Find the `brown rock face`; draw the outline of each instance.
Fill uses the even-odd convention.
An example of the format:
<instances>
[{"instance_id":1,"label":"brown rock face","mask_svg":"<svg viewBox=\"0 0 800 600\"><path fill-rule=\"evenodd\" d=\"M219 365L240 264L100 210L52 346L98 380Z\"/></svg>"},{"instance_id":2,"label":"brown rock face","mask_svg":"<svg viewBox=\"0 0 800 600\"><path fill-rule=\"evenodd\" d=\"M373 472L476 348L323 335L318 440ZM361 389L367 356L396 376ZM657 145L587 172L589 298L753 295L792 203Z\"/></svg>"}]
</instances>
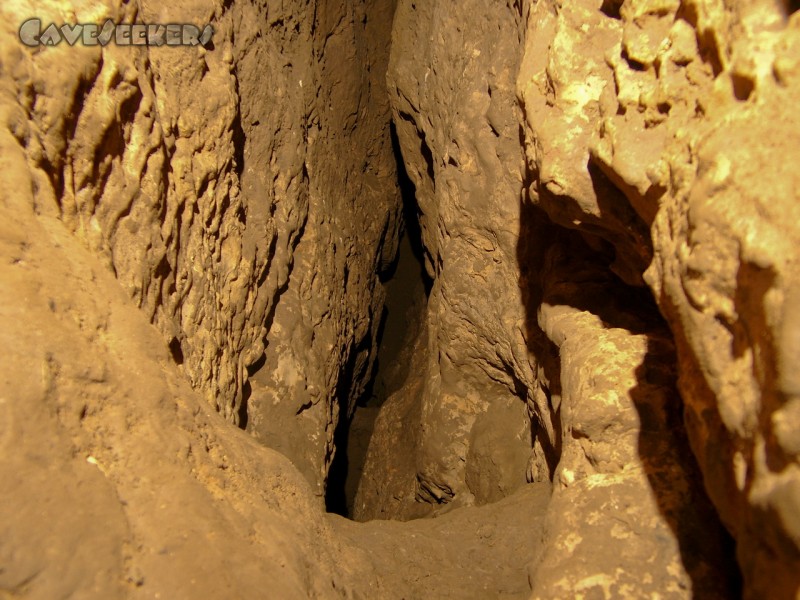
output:
<instances>
[{"instance_id":1,"label":"brown rock face","mask_svg":"<svg viewBox=\"0 0 800 600\"><path fill-rule=\"evenodd\" d=\"M417 498L437 503L482 501L475 475L490 481L502 470L476 466L483 431L478 416L503 406L502 397L526 400L534 423L529 479L552 478L557 485L549 510L549 540L536 568L534 596L567 595L596 588L606 595L655 593L655 588L728 595L723 535L714 520L681 429L681 399L674 385L671 332L676 341L685 426L708 492L736 543L749 595L792 595L797 588L797 537L792 532L797 503L791 494L797 455L791 452L791 377L781 374L781 353L792 353L794 178L778 153L790 152L799 129L788 112L798 23L770 1L741 6L692 2L509 3L497 6L474 1L454 11L448 2L399 2L389 71L390 97L407 168L416 186L429 271L435 279L428 310L427 368L420 382L389 401L420 425L416 434L404 432L401 440L382 433L393 426L378 417L375 460L386 463L385 446L392 454L410 448L416 459L402 478L406 492L373 493L390 480L364 482L367 518L385 514L397 498L408 497L409 480L416 476ZM666 323L641 287L647 281ZM611 561L596 548L621 548ZM637 567L665 575L641 578ZM393 506L388 514L410 516Z\"/></svg>"},{"instance_id":2,"label":"brown rock face","mask_svg":"<svg viewBox=\"0 0 800 600\"><path fill-rule=\"evenodd\" d=\"M383 298L378 276L396 252L399 202L390 140L384 78L387 48L375 44L388 36L392 14L390 2L331 5L320 11L307 3L270 9L244 3L226 8L213 2L180 4L167 9L144 2L126 8L114 5L99 9L101 15L76 12L76 18L214 23L213 51L199 48L68 47L67 43L29 58L9 36L10 120L38 169L37 209L57 218L115 273L122 286L164 335L188 379L229 420L287 454L320 490L333 452L332 436L340 408L347 414L369 375ZM40 14L43 21L63 16ZM30 119L20 111L29 105Z\"/></svg>"},{"instance_id":3,"label":"brown rock face","mask_svg":"<svg viewBox=\"0 0 800 600\"><path fill-rule=\"evenodd\" d=\"M26 48L17 37L21 21L31 15L14 5L2 7L2 170L7 182L3 205L3 340L10 354L2 364L2 592L40 597L148 595L166 597L259 597L266 588L281 597L326 596L337 584L336 561L346 570L347 556L319 558L312 545L327 553L327 526L311 495L322 496L337 423L346 418L370 375L383 299L379 276L397 252L400 206L384 85L392 2L255 4L199 1L163 4L146 2L75 5L66 2L36 9L42 23L128 22L213 24L214 34L210 47L59 46ZM310 490L286 460L253 442L254 437L289 457L311 485ZM228 561L249 566L241 573L199 568ZM328 564L311 578L308 564ZM36 527L44 519L57 524L52 530ZM231 426L209 414L214 408Z\"/></svg>"},{"instance_id":4,"label":"brown rock face","mask_svg":"<svg viewBox=\"0 0 800 600\"><path fill-rule=\"evenodd\" d=\"M530 420L523 404L536 379L525 341L525 309L520 300L516 255L524 164L515 105L515 76L518 64L518 27L512 13L483 2L469 2L454 13L448 5L435 2L418 3L400 2L395 18L389 85L397 131L408 174L416 189L427 272L434 281L427 302L426 340L413 360L413 381L391 398L383 409L398 414L412 414L418 433L397 432L414 438L413 444L382 431L397 419L378 417L376 435L394 438L389 455L403 455L404 473L389 488L371 476L370 456L355 505L355 518L366 519L388 514L386 504L404 498L390 514L407 517L420 512L418 502L467 504L495 499L525 483L524 466L530 453ZM492 459L495 435L503 438L502 458ZM383 444L370 451L384 453Z\"/></svg>"},{"instance_id":5,"label":"brown rock face","mask_svg":"<svg viewBox=\"0 0 800 600\"><path fill-rule=\"evenodd\" d=\"M796 3L779 0L489 0L227 1L216 0L65 2L35 6L6 2L0 11L0 170L6 183L0 204L0 334L6 352L0 366L0 598L155 598L620 598L794 598L800 594L800 378L792 368L800 357L800 171L793 167L800 144L800 23ZM214 36L205 46L58 45L29 47L20 40L20 23L33 16L49 23L211 23Z\"/></svg>"},{"instance_id":6,"label":"brown rock face","mask_svg":"<svg viewBox=\"0 0 800 600\"><path fill-rule=\"evenodd\" d=\"M401 208L389 130L390 122L384 75L388 58L387 40L393 16L391 1L306 4L301 13L287 5L282 27L294 19L307 39L284 41L285 49L275 49L289 64L284 97L275 103L263 81L263 66L279 59L250 57L249 42L242 45L242 64L252 65L247 82L253 92L251 122L272 123L275 131L260 132L261 123L245 131L245 190L249 176L258 199L259 190L270 190L283 174L282 160L288 160L287 190L297 185L298 199L280 200L287 212L271 219L281 227L297 218L298 230L287 235L290 276L275 289L279 301L266 321L270 326L262 364L242 366L255 372L249 379L251 394L247 401L248 429L257 439L289 456L321 494L334 452L333 436L337 423L349 420L371 376L377 351L377 338L385 293L378 277L391 265L398 247ZM302 106L295 120L281 124ZM274 164L271 171L262 166Z\"/></svg>"}]
</instances>

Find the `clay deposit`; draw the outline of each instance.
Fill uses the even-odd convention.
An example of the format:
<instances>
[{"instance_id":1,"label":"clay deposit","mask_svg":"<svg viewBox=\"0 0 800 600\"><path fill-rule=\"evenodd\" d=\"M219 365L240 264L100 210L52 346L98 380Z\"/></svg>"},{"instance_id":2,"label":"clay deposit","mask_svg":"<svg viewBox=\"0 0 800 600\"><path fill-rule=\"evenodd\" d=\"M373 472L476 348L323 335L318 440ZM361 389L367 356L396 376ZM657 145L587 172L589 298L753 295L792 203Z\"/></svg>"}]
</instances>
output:
<instances>
[{"instance_id":1,"label":"clay deposit","mask_svg":"<svg viewBox=\"0 0 800 600\"><path fill-rule=\"evenodd\" d=\"M405 598L795 598L800 596L800 301L800 115L800 6L788 0L283 0L71 1L4 3L0 12L0 334L5 351L0 366L0 598ZM25 43L19 27L33 17L71 33L75 24L185 24L208 41L186 45Z\"/></svg>"}]
</instances>

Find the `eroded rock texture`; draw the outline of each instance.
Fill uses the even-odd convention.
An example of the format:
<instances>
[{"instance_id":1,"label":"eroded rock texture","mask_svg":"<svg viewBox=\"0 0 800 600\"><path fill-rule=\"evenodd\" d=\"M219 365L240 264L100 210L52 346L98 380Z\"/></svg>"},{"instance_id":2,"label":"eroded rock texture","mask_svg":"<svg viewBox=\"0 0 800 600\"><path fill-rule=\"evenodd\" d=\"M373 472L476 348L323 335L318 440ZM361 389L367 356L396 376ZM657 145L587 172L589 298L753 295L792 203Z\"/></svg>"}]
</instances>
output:
<instances>
[{"instance_id":1,"label":"eroded rock texture","mask_svg":"<svg viewBox=\"0 0 800 600\"><path fill-rule=\"evenodd\" d=\"M280 58L288 64L287 86L298 86L275 104L270 96L271 86L263 84L262 65L277 60L268 56L243 57L237 64L252 65L252 88L259 90L252 113L241 116L255 124L245 131L245 191L249 175L255 190L269 190L297 184L301 201L286 198L274 205L287 213L272 218L283 227L297 219L297 231L289 236L291 277L275 288L280 300L267 322L270 327L263 364L256 365L250 383L252 394L247 402L247 431L291 458L321 494L334 451L333 437L337 423L350 417L371 376L377 353L377 337L385 293L378 276L389 268L397 252L400 223L400 202L389 130L390 120L385 88L385 73L392 16L392 1L374 0L357 3L345 2L305 3L305 20L293 6L284 7L283 29L295 20L308 39L308 46L289 38L286 49L303 54ZM276 132L258 133L265 119L287 118L304 106L294 121L276 126ZM284 173L281 160L288 160L289 176ZM292 165L297 165L296 182L292 182ZM242 52L248 53L249 44L242 44ZM265 150L276 146L271 156Z\"/></svg>"},{"instance_id":2,"label":"eroded rock texture","mask_svg":"<svg viewBox=\"0 0 800 600\"><path fill-rule=\"evenodd\" d=\"M524 164L515 109L515 83L521 34L511 11L475 0L455 9L449 2L399 3L396 14L389 82L397 133L417 196L427 272L434 279L427 306L427 323L411 371L413 380L388 401L377 421L376 435L390 439L373 450L403 457L401 466L390 474L395 482L387 486L379 458L374 477L369 457L355 506L355 518L366 519L388 514L407 517L427 510L416 499L430 504L483 502L497 498L525 483L524 466L530 451L530 427L524 401L535 380L524 336L525 310L519 300L516 258ZM408 414L417 430L397 425ZM493 451L510 454L495 461L498 467L491 467ZM503 444L491 443L495 434L505 440Z\"/></svg>"},{"instance_id":3,"label":"eroded rock texture","mask_svg":"<svg viewBox=\"0 0 800 600\"><path fill-rule=\"evenodd\" d=\"M795 178L781 157L796 143L799 128L786 99L799 91L793 86L799 25L778 3L624 2L620 8L570 7L554 11L540 2L527 18L540 31L550 29L554 37L545 61L536 35L529 36L517 88L525 111L527 158L538 174L532 198L556 221L600 236L615 246L614 272L631 284L643 273L676 338L686 428L708 490L724 522L737 539L737 552L750 595L793 595L797 589L796 501L788 500L798 464L787 438L776 434L789 421L794 392L780 369L791 338L796 249L797 231L793 229L796 200ZM538 129L551 128L559 116L571 140L571 157L555 151L560 143ZM586 28L604 35L585 37Z\"/></svg>"},{"instance_id":4,"label":"eroded rock texture","mask_svg":"<svg viewBox=\"0 0 800 600\"><path fill-rule=\"evenodd\" d=\"M0 52L2 109L2 334L7 352L2 364L1 420L2 593L35 597L260 597L265 589L282 598L354 593L346 580L348 557L326 541L330 535L314 495L322 497L336 423L346 418L370 374L383 298L379 275L396 253L400 212L384 79L392 2L173 2L143 2L4 4ZM16 36L19 24L33 13L45 24L85 22L212 23L215 31L209 48L67 46L25 48ZM233 427L237 424L291 459L312 486L308 487L292 465Z\"/></svg>"},{"instance_id":5,"label":"eroded rock texture","mask_svg":"<svg viewBox=\"0 0 800 600\"><path fill-rule=\"evenodd\" d=\"M332 597L341 594L385 594L379 581L362 567L367 558L348 546L342 546L324 519L308 483L288 460L222 420L176 368L162 336L150 325L106 267L55 218L34 214L34 187L26 157L5 129L2 134L3 168L14 191L4 195L2 213L2 264L0 268L0 334L5 350L0 376L0 592L8 598L260 598L266 592L287 598Z\"/></svg>"},{"instance_id":6,"label":"eroded rock texture","mask_svg":"<svg viewBox=\"0 0 800 600\"><path fill-rule=\"evenodd\" d=\"M397 0L323 1L182 0L167 5L140 1L5 3L0 12L0 168L5 184L0 205L0 332L6 353L0 367L0 595L32 598L73 597L399 598L736 597L741 573L748 598L791 598L800 589L799 395L798 173L793 164L800 138L800 17L779 0ZM417 197L405 208L409 232L417 219L426 278L413 281L413 296L395 304L408 318L389 327L374 403L356 417L362 443L372 430L360 480L346 480L346 508L363 524L323 515L322 501L336 446L372 379L386 294L404 293L400 277L389 283L403 225L390 119ZM34 13L45 23L121 21L213 23L213 44L206 48L24 47L17 38L19 23Z\"/></svg>"},{"instance_id":7,"label":"eroded rock texture","mask_svg":"<svg viewBox=\"0 0 800 600\"><path fill-rule=\"evenodd\" d=\"M164 336L189 379L225 417L287 454L321 491L333 451L332 436L340 413L347 415L371 371L383 298L377 274L389 264L396 251L399 209L384 83L387 32L392 18L392 2L260 5L241 3L228 7L212 2L179 3L170 7L145 2L74 10L76 20L214 23L213 49L58 46L32 55L15 39L18 15L10 10L5 45L7 125L26 150L36 182L36 211L58 219L104 262ZM67 4L36 15L45 22L62 21L72 15Z\"/></svg>"},{"instance_id":8,"label":"eroded rock texture","mask_svg":"<svg viewBox=\"0 0 800 600\"><path fill-rule=\"evenodd\" d=\"M533 428L528 479L555 481L543 552L533 564L534 596L688 594L724 596L736 593L736 576L715 511L736 539L738 560L750 596L792 596L797 592L796 469L793 380L796 259L796 176L787 158L800 132L790 98L796 97L798 21L789 4L677 1L452 3L400 1L398 5L388 79L393 112L408 172L416 187L428 270L434 279L415 374L379 415L355 509L357 517L408 517L431 511L435 505L484 502L488 488L502 496L506 467L519 477L513 458L480 464L481 447L498 447L479 424L507 406L526 404ZM518 438L526 418L521 411L505 425L503 440ZM397 470L381 473L388 457L409 454Z\"/></svg>"}]
</instances>

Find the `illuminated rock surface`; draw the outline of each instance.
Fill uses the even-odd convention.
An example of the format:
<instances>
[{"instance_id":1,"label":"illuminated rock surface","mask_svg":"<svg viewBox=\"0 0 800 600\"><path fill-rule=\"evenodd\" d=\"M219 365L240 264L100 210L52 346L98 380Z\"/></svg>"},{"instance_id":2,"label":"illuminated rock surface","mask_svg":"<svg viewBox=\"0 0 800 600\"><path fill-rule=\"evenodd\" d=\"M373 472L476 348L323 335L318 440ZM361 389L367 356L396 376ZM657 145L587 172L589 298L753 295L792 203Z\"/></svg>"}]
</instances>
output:
<instances>
[{"instance_id":1,"label":"illuminated rock surface","mask_svg":"<svg viewBox=\"0 0 800 600\"><path fill-rule=\"evenodd\" d=\"M141 0L130 3L4 3L0 47L0 331L5 351L0 367L0 596L31 598L430 598L796 597L800 588L800 331L800 172L795 166L800 140L800 23L793 4L770 0L506 0L402 0L157 3ZM32 15L47 23L191 23L215 28L209 47L23 46L18 26Z\"/></svg>"}]
</instances>

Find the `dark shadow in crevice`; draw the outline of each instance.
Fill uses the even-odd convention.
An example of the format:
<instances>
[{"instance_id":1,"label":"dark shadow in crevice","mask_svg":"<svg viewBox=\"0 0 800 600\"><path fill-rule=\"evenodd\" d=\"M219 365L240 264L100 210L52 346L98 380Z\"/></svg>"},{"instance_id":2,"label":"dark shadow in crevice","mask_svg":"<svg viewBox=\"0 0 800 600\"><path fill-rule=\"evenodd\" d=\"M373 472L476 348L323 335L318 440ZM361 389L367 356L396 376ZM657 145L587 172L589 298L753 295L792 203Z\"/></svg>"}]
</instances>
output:
<instances>
[{"instance_id":1,"label":"dark shadow in crevice","mask_svg":"<svg viewBox=\"0 0 800 600\"><path fill-rule=\"evenodd\" d=\"M640 418L639 455L659 509L674 534L680 549L681 562L692 581L692 595L697 598L742 598L742 577L736 561L736 543L723 525L703 485L703 475L691 450L683 418L683 403L676 386L676 359L673 341L665 324L664 329L666 337L654 333L646 334L648 339L647 352L642 363L636 370L637 383L630 394Z\"/></svg>"},{"instance_id":2,"label":"dark shadow in crevice","mask_svg":"<svg viewBox=\"0 0 800 600\"><path fill-rule=\"evenodd\" d=\"M371 337L365 337L351 351L339 376L336 389L336 401L339 407L339 418L334 433L333 447L334 453L327 479L325 500L327 512L350 518L353 498L347 496L347 482L351 464L349 453L350 428L356 408L368 386L365 377L370 365L367 357L372 345Z\"/></svg>"},{"instance_id":3,"label":"dark shadow in crevice","mask_svg":"<svg viewBox=\"0 0 800 600\"><path fill-rule=\"evenodd\" d=\"M624 0L603 0L603 2L600 9L602 13L611 18L617 20L621 20L621 6Z\"/></svg>"},{"instance_id":4,"label":"dark shadow in crevice","mask_svg":"<svg viewBox=\"0 0 800 600\"><path fill-rule=\"evenodd\" d=\"M349 518L348 499L346 493L346 484L350 463L347 450L349 442L349 434L351 419L346 415L340 415L339 421L334 432L334 445L336 449L333 460L329 469L326 487L325 503L327 512L337 514L344 517Z\"/></svg>"},{"instance_id":5,"label":"dark shadow in crevice","mask_svg":"<svg viewBox=\"0 0 800 600\"><path fill-rule=\"evenodd\" d=\"M531 202L528 197L523 197L520 204L520 233L517 249L517 260L519 268L519 286L526 317L525 322L525 338L530 352L537 360L540 371L539 378L547 381L546 385L539 384L547 400L547 414L539 414L540 410L530 407L532 446L538 441L542 448L550 477L555 471L561 456L561 438L560 407L554 408L553 403L560 404L561 390L561 372L558 348L547 337L538 324L538 310L542 302L541 268L544 263L547 248L552 241L555 227L549 220L543 210ZM543 419L548 419L552 424L555 435L551 444ZM532 182L532 174L528 172L527 180Z\"/></svg>"},{"instance_id":6,"label":"dark shadow in crevice","mask_svg":"<svg viewBox=\"0 0 800 600\"><path fill-rule=\"evenodd\" d=\"M399 112L400 118L414 126L417 132L420 144L420 155L424 158L426 166L426 173L435 189L435 165L432 152L427 142L425 132L418 128L413 118L405 112ZM395 155L399 160L398 162L402 164L402 156L399 148L399 144L395 144ZM391 126L392 130L393 142L397 140L395 125L393 122Z\"/></svg>"},{"instance_id":7,"label":"dark shadow in crevice","mask_svg":"<svg viewBox=\"0 0 800 600\"><path fill-rule=\"evenodd\" d=\"M616 185L596 161L590 159L587 163L587 170L590 176L601 219L597 235L608 242L614 249L615 256L613 260L617 269L622 269L629 278L635 278L640 286L644 287L644 282L641 276L652 260L653 252L650 229L658 204L658 198L664 190L653 185L644 198L640 198L637 202L639 209L635 207L629 196ZM629 193L639 195L637 191L630 187ZM608 227L602 228L606 222ZM648 291L647 296L653 298Z\"/></svg>"},{"instance_id":8,"label":"dark shadow in crevice","mask_svg":"<svg viewBox=\"0 0 800 600\"><path fill-rule=\"evenodd\" d=\"M425 252L420 223L421 212L416 197L416 189L407 172L403 158L395 125L391 124L391 138L402 204L403 228L403 235L408 236L414 256L419 264L420 275L425 285L426 297L430 293L433 283L424 266ZM394 264L395 270L387 277L387 281L393 276L400 258L399 252Z\"/></svg>"},{"instance_id":9,"label":"dark shadow in crevice","mask_svg":"<svg viewBox=\"0 0 800 600\"><path fill-rule=\"evenodd\" d=\"M648 336L648 355L636 371L637 385L629 392L642 424L639 442L639 455L659 509L678 542L683 564L692 581L695 597L741 597L741 579L735 560L734 545L706 493L702 475L690 447L683 418L683 404L676 387L676 360L672 335L649 289L627 285L610 270L617 252L608 242L591 234L567 228L554 223L543 210L523 199L521 210L521 234L518 247L521 292L526 314L527 342L549 382L560 381L560 350L542 331L538 317L543 301L552 306L565 306L592 313L601 319L605 327L624 329L634 334ZM550 398L550 407L555 421L558 409ZM548 390L552 399L556 390Z\"/></svg>"},{"instance_id":10,"label":"dark shadow in crevice","mask_svg":"<svg viewBox=\"0 0 800 600\"><path fill-rule=\"evenodd\" d=\"M234 154L233 155L233 168L235 173L241 182L245 167L245 155L246 137L241 120L242 107L240 103L235 114L232 124L232 142ZM237 97L240 97L237 88Z\"/></svg>"},{"instance_id":11,"label":"dark shadow in crevice","mask_svg":"<svg viewBox=\"0 0 800 600\"><path fill-rule=\"evenodd\" d=\"M182 365L184 361L184 355L183 355L181 343L178 337L173 337L169 343L169 350L174 362L178 365Z\"/></svg>"},{"instance_id":12,"label":"dark shadow in crevice","mask_svg":"<svg viewBox=\"0 0 800 600\"><path fill-rule=\"evenodd\" d=\"M252 393L252 386L249 379L256 373L262 369L266 362L266 354L263 352L256 362L247 367L247 377L242 386L242 395L238 415L239 418L238 425L241 429L245 430L248 424L249 415L248 410L248 405L249 399Z\"/></svg>"},{"instance_id":13,"label":"dark shadow in crevice","mask_svg":"<svg viewBox=\"0 0 800 600\"><path fill-rule=\"evenodd\" d=\"M379 406L385 401L391 391L384 385L389 378L384 377L387 368L396 368L398 359L406 347L414 342L414 332L419 330L433 282L424 266L425 254L420 223L420 212L416 198L416 190L406 171L395 127L391 125L391 135L402 202L402 223L397 253L391 266L381 280L386 290L386 301L383 309L377 338L378 352L373 376L370 381L369 392L362 397L362 405Z\"/></svg>"},{"instance_id":14,"label":"dark shadow in crevice","mask_svg":"<svg viewBox=\"0 0 800 600\"><path fill-rule=\"evenodd\" d=\"M415 341L407 335L415 319L424 319L424 310L433 282L424 267L424 249L420 224L420 212L416 198L416 190L406 171L395 126L391 124L391 135L402 202L402 222L397 254L391 264L379 274L380 280L387 290L387 300L380 313L375 346L379 352L373 363L371 375L358 374L359 365L352 361L370 351L369 339L365 340L352 352L347 364L340 375L337 399L340 409L340 418L334 433L335 454L330 467L326 489L326 506L328 511L350 518L359 481L366 457L366 450L378 408L387 398L383 380L384 368L395 365L406 344ZM354 429L355 413L360 410L366 411L358 418L358 426ZM352 389L357 381L363 382L363 389ZM415 317L410 317L409 313L418 308L420 313Z\"/></svg>"},{"instance_id":15,"label":"dark shadow in crevice","mask_svg":"<svg viewBox=\"0 0 800 600\"><path fill-rule=\"evenodd\" d=\"M561 422L561 399L562 395L561 376L561 367L558 347L541 332L537 336L533 346L535 355L538 359L541 370L538 383L546 400L547 410L550 415L554 434L552 443L548 437L545 426L538 415L533 414L531 424L531 443L534 448L538 439L544 455L550 482L560 461L563 445L563 436Z\"/></svg>"},{"instance_id":16,"label":"dark shadow in crevice","mask_svg":"<svg viewBox=\"0 0 800 600\"><path fill-rule=\"evenodd\" d=\"M734 94L735 97L738 101L745 102L749 99L754 91L756 82L753 78L737 73L731 73L731 81Z\"/></svg>"}]
</instances>

